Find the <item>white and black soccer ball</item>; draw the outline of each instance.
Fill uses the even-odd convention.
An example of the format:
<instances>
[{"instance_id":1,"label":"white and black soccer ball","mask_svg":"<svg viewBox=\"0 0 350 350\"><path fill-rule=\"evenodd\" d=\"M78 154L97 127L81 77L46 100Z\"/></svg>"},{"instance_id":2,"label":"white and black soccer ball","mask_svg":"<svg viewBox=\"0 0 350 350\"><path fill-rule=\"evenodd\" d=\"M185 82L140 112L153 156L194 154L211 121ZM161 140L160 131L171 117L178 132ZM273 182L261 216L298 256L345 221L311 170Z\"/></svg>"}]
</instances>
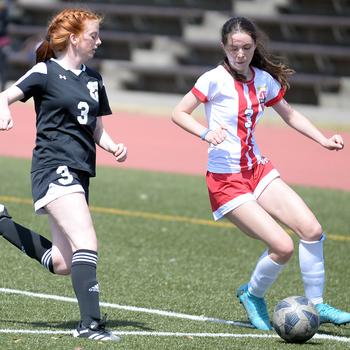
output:
<instances>
[{"instance_id":1,"label":"white and black soccer ball","mask_svg":"<svg viewBox=\"0 0 350 350\"><path fill-rule=\"evenodd\" d=\"M287 342L296 343L303 343L312 338L319 328L320 320L317 310L312 302L304 296L291 296L279 301L274 310L273 317L273 326L278 335Z\"/></svg>"}]
</instances>

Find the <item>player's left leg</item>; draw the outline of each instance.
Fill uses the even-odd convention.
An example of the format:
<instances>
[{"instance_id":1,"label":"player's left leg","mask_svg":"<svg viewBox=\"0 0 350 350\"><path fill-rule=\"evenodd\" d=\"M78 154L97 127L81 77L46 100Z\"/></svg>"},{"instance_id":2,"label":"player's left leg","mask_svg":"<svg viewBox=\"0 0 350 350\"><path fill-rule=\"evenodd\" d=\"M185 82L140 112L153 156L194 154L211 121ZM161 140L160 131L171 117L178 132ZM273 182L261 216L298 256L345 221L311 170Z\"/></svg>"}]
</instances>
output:
<instances>
[{"instance_id":1,"label":"player's left leg","mask_svg":"<svg viewBox=\"0 0 350 350\"><path fill-rule=\"evenodd\" d=\"M96 275L97 263L97 240L90 212L86 200L85 195L80 192L68 194L58 198L46 205L45 208L58 231L64 234L71 245L72 256L70 268L73 288L77 298L79 306L81 319L77 328L74 333L74 337L81 337L98 340L109 340L118 341L120 337L117 337L105 329L105 318L101 319L99 301L99 286Z\"/></svg>"},{"instance_id":2,"label":"player's left leg","mask_svg":"<svg viewBox=\"0 0 350 350\"><path fill-rule=\"evenodd\" d=\"M317 219L299 195L280 179L275 179L265 190L259 197L258 201L270 214L289 227L300 237L299 246L299 263L304 284L305 296L315 304L319 312L321 323L345 324L350 322L350 313L339 310L327 304L323 304L323 295L325 280L325 274L323 250L323 242L325 238L322 228Z\"/></svg>"}]
</instances>

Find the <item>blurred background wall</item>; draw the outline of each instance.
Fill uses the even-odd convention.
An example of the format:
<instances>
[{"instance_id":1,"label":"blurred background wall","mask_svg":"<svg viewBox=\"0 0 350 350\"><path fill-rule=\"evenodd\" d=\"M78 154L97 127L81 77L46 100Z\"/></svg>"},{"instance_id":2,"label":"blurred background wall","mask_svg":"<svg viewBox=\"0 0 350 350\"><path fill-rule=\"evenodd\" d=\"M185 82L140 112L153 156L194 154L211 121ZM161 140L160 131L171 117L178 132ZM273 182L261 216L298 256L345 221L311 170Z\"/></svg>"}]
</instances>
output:
<instances>
[{"instance_id":1,"label":"blurred background wall","mask_svg":"<svg viewBox=\"0 0 350 350\"><path fill-rule=\"evenodd\" d=\"M81 6L88 7L101 13L105 16L101 31L102 45L91 64L100 70L108 86L117 91L132 91L174 94L183 94L187 92L201 73L218 64L223 57L220 45L220 32L222 24L232 15L248 15L269 36L271 50L280 56L297 72L292 79L291 88L286 95L289 102L318 106L350 107L350 0L135 0L85 0ZM7 8L7 14L1 17L2 23L8 24L0 34L8 40L3 41L8 64L2 64L6 82L15 80L34 64L34 51L36 46L45 35L46 26L52 15L64 7L79 6L76 1L52 0L1 0L0 8Z\"/></svg>"}]
</instances>

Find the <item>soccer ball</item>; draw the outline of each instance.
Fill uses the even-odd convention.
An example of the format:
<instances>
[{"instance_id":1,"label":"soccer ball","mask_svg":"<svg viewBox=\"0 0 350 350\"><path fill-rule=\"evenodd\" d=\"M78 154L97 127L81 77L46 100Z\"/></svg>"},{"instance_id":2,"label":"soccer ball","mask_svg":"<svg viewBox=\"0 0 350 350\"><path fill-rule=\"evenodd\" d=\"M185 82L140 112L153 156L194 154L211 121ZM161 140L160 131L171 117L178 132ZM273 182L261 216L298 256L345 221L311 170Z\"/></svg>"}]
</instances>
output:
<instances>
[{"instance_id":1,"label":"soccer ball","mask_svg":"<svg viewBox=\"0 0 350 350\"><path fill-rule=\"evenodd\" d=\"M301 296L291 296L279 301L274 310L273 317L273 326L278 335L287 342L296 343L303 343L312 338L319 328L320 322L319 315L313 303L305 297Z\"/></svg>"}]
</instances>

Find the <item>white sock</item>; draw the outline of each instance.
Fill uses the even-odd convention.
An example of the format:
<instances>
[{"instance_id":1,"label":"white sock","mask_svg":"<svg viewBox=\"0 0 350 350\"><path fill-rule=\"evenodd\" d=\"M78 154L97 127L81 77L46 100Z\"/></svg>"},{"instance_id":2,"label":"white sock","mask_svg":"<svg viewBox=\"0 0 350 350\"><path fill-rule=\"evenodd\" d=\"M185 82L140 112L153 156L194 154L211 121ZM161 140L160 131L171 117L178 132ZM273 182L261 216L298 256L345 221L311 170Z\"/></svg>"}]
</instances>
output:
<instances>
[{"instance_id":1,"label":"white sock","mask_svg":"<svg viewBox=\"0 0 350 350\"><path fill-rule=\"evenodd\" d=\"M323 294L325 279L324 261L323 252L323 243L325 236L323 233L321 240L315 242L310 242L302 240L299 241L299 263L301 271L303 281L304 285L305 296L309 299L315 304L323 303Z\"/></svg>"},{"instance_id":2,"label":"white sock","mask_svg":"<svg viewBox=\"0 0 350 350\"><path fill-rule=\"evenodd\" d=\"M267 249L260 258L258 262L252 275L248 285L248 289L249 293L257 297L263 298L268 288L274 283L278 276L284 266L273 261L268 254Z\"/></svg>"}]
</instances>

